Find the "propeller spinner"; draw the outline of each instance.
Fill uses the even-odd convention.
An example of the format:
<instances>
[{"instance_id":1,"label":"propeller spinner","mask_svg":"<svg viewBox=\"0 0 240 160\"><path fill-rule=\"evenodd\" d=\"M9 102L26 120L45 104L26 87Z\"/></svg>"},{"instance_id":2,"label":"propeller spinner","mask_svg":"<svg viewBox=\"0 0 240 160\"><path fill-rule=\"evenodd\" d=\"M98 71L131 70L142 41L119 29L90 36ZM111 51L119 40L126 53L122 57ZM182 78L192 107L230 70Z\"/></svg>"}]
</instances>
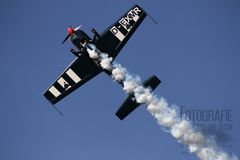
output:
<instances>
[{"instance_id":1,"label":"propeller spinner","mask_svg":"<svg viewBox=\"0 0 240 160\"><path fill-rule=\"evenodd\" d=\"M66 37L63 41L62 44L64 44L69 37L75 33L75 31L79 30L81 27L81 25L76 28L75 29L70 26L69 28L68 26L67 32L68 30L68 35Z\"/></svg>"}]
</instances>

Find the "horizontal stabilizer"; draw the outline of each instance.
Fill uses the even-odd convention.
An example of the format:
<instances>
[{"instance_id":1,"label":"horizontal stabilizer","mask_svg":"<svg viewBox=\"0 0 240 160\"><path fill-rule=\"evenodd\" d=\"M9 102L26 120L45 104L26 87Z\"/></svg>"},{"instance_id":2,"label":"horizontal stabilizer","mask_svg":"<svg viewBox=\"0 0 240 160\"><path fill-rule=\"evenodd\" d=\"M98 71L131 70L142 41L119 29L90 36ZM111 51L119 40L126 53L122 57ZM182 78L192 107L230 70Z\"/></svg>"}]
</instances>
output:
<instances>
[{"instance_id":1,"label":"horizontal stabilizer","mask_svg":"<svg viewBox=\"0 0 240 160\"><path fill-rule=\"evenodd\" d=\"M122 120L126 117L140 105L140 104L135 101L134 96L133 94L130 94L120 107L116 113L115 113L117 117L121 120ZM162 82L154 75L150 77L150 78L143 82L143 86L147 88L148 87L149 87L153 90L152 91Z\"/></svg>"}]
</instances>

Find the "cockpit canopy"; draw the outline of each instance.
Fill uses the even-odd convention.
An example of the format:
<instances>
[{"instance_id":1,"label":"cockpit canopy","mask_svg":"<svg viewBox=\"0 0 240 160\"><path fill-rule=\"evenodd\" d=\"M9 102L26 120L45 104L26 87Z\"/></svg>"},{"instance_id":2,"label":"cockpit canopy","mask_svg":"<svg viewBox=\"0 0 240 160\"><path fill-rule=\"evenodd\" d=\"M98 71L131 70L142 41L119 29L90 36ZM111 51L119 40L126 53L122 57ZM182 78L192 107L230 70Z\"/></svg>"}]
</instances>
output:
<instances>
[{"instance_id":1,"label":"cockpit canopy","mask_svg":"<svg viewBox=\"0 0 240 160\"><path fill-rule=\"evenodd\" d=\"M77 30L70 36L70 40L75 47L80 50L85 44L87 42L92 39L83 31L81 30Z\"/></svg>"}]
</instances>

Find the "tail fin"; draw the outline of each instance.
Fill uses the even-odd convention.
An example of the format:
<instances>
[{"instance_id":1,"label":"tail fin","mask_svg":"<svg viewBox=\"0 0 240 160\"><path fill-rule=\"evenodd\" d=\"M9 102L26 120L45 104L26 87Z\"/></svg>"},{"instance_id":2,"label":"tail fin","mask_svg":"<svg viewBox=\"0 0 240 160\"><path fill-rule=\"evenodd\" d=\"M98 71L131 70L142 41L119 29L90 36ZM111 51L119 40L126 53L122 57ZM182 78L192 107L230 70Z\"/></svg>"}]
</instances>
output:
<instances>
[{"instance_id":1,"label":"tail fin","mask_svg":"<svg viewBox=\"0 0 240 160\"><path fill-rule=\"evenodd\" d=\"M121 120L122 120L126 117L140 105L140 104L135 101L134 96L133 94L130 94L120 107L116 113L115 113L117 117ZM154 75L150 77L150 78L143 82L143 86L146 87L151 87L152 91L156 89L155 88L162 82Z\"/></svg>"}]
</instances>

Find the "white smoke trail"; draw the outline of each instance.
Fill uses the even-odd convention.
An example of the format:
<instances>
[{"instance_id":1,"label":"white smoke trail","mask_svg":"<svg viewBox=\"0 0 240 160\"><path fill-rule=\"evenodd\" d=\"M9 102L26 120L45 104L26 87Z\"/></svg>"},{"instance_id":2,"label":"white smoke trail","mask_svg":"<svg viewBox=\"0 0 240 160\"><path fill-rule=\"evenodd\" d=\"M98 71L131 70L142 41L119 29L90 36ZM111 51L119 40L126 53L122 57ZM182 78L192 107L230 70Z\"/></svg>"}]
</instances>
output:
<instances>
[{"instance_id":1,"label":"white smoke trail","mask_svg":"<svg viewBox=\"0 0 240 160\"><path fill-rule=\"evenodd\" d=\"M108 70L112 72L112 77L114 80L123 82L123 90L128 93L133 93L137 102L142 104L146 104L148 110L157 121L160 125L168 129L173 137L177 139L178 142L187 145L190 153L194 153L202 160L239 160L235 155L230 155L225 152L218 147L215 140L210 137L206 137L200 132L195 130L189 121L181 119L177 111L174 106L170 106L164 98L160 98L153 94L149 88L145 88L142 86L140 78L138 76L134 77L128 73L127 69L116 63L112 64L112 58L108 57L108 54L102 53L98 50L96 48L94 45L90 44L91 49L87 49L91 58L99 60L101 67Z\"/></svg>"}]
</instances>

